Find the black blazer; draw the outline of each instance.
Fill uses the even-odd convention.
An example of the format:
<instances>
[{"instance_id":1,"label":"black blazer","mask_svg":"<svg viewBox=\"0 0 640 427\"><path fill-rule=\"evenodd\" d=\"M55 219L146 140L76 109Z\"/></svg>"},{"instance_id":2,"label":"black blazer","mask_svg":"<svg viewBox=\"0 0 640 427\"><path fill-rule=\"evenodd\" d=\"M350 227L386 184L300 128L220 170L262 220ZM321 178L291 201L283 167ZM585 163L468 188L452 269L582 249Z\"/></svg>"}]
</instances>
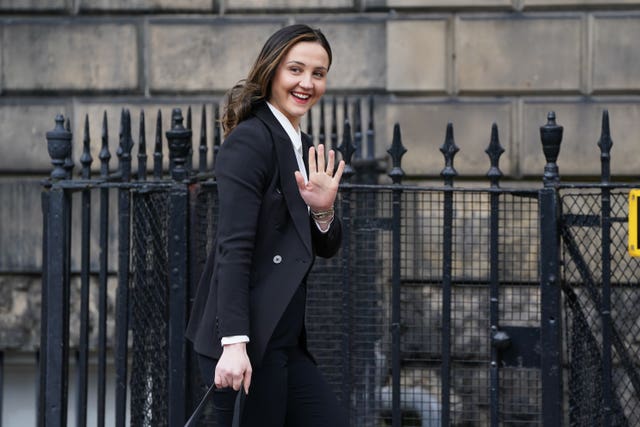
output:
<instances>
[{"instance_id":1,"label":"black blazer","mask_svg":"<svg viewBox=\"0 0 640 427\"><path fill-rule=\"evenodd\" d=\"M338 251L341 243L341 221L336 217L327 233L321 233L311 219L307 207L299 193L294 175L298 167L290 139L267 105L263 102L255 110L253 115L239 124L221 146L216 161L216 175L219 199L219 212L216 240L201 277L193 304L186 335L194 344L195 351L215 359L220 357L222 351L220 337L247 334L250 338L247 348L253 366L259 366L272 333L298 287L302 283L312 266L315 256L330 257ZM303 151L306 158L310 144L309 137L303 134Z\"/></svg>"}]
</instances>

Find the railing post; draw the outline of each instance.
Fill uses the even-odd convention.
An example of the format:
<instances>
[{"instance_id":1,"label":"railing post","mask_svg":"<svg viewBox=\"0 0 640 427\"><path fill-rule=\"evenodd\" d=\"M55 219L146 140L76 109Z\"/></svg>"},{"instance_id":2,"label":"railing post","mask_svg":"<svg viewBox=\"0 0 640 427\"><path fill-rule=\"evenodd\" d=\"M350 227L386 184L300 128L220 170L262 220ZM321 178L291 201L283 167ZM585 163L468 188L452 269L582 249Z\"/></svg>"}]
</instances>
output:
<instances>
[{"instance_id":1,"label":"railing post","mask_svg":"<svg viewBox=\"0 0 640 427\"><path fill-rule=\"evenodd\" d=\"M97 427L105 427L106 398L107 352L107 304L108 270L109 232L109 188L100 188L99 218L99 274L98 278L99 284L98 309L98 359L97 410ZM108 144L108 123L106 110L103 115L101 142L101 149L99 154L100 164L100 177L104 180L108 180L110 155Z\"/></svg>"},{"instance_id":2,"label":"railing post","mask_svg":"<svg viewBox=\"0 0 640 427\"><path fill-rule=\"evenodd\" d=\"M342 287L343 329L342 351L343 358L342 365L343 369L342 398L345 409L349 412L348 425L350 425L352 385L351 380L351 342L350 337L353 330L351 311L351 290L352 258L351 254L352 224L352 208L351 203L352 193L350 187L344 187L341 192L341 213L343 222L342 227ZM355 149L352 139L350 122L345 114L343 130L343 140L341 145L337 148L346 164L342 176L343 182L349 183L354 173L351 163Z\"/></svg>"},{"instance_id":3,"label":"railing post","mask_svg":"<svg viewBox=\"0 0 640 427\"><path fill-rule=\"evenodd\" d=\"M126 423L127 404L128 366L129 301L130 263L131 198L131 193L127 187L118 189L118 285L116 293L116 332L115 355L116 382L115 391L115 427L124 427ZM120 141L117 153L119 160L119 169L122 182L129 182L131 175L131 154L133 142L131 135L131 122L129 110L122 110L121 119Z\"/></svg>"},{"instance_id":4,"label":"railing post","mask_svg":"<svg viewBox=\"0 0 640 427\"><path fill-rule=\"evenodd\" d=\"M394 184L392 208L392 270L391 323L392 345L392 427L401 427L401 368L400 351L401 319L401 254L402 244L401 240L402 230L402 179L405 174L401 167L401 158L407 151L402 142L400 127L396 122L394 129L392 144L391 148L387 151L392 157L393 167L389 174Z\"/></svg>"},{"instance_id":5,"label":"railing post","mask_svg":"<svg viewBox=\"0 0 640 427\"><path fill-rule=\"evenodd\" d=\"M612 333L613 325L611 311L611 228L612 224L611 211L611 189L605 186L610 182L610 152L613 145L610 132L608 111L604 110L602 118L601 136L597 144L601 151L601 194L601 245L602 277L602 294L601 303L598 309L600 313L602 326L602 374L603 426L613 426L613 415L614 395L612 374L613 376Z\"/></svg>"},{"instance_id":6,"label":"railing post","mask_svg":"<svg viewBox=\"0 0 640 427\"><path fill-rule=\"evenodd\" d=\"M442 414L441 425L446 426L450 425L451 368L451 339L452 329L451 320L452 298L453 240L453 217L454 213L453 186L453 180L458 175L453 165L454 157L459 150L455 143L453 133L453 125L448 122L445 140L440 149L445 158L445 168L440 172L444 180L445 190L444 188L443 227L442 264L442 340L441 395Z\"/></svg>"},{"instance_id":7,"label":"railing post","mask_svg":"<svg viewBox=\"0 0 640 427\"><path fill-rule=\"evenodd\" d=\"M188 250L188 229L189 207L187 186L184 181L188 174L185 164L190 152L192 131L183 127L182 123L183 119L181 110L176 108L172 111L171 129L166 132L171 158L175 161L171 176L175 182L169 195L168 220L169 301L169 329L168 333L169 357L168 387L169 405L169 427L176 427L184 425L186 413L186 349L184 337L184 331L186 327L187 305L187 290L189 285Z\"/></svg>"},{"instance_id":8,"label":"railing post","mask_svg":"<svg viewBox=\"0 0 640 427\"><path fill-rule=\"evenodd\" d=\"M500 311L500 254L499 250L500 242L500 192L491 190L490 196L490 313L491 345L490 380L490 422L492 427L499 427L500 417L499 403L500 399L500 357L500 350L507 344L509 337L504 331L500 331L499 317ZM499 158L504 152L504 148L500 145L497 125L493 122L490 143L485 151L490 158L491 166L487 174L492 190L499 190L499 181L502 176L499 166Z\"/></svg>"},{"instance_id":9,"label":"railing post","mask_svg":"<svg viewBox=\"0 0 640 427\"><path fill-rule=\"evenodd\" d=\"M42 322L41 375L43 379L40 400L40 420L45 427L64 427L67 423L69 332L69 272L70 268L69 255L70 240L69 235L69 221L71 204L70 197L64 189L55 185L56 181L66 179L68 175L64 168L65 160L71 154L71 133L64 128L64 119L62 115L57 115L55 128L46 134L48 149L54 168L51 174L52 181L48 190L44 191L42 196L45 232L43 239L45 259L43 259L43 285Z\"/></svg>"},{"instance_id":10,"label":"railing post","mask_svg":"<svg viewBox=\"0 0 640 427\"><path fill-rule=\"evenodd\" d=\"M539 129L544 153L547 163L544 170L544 188L539 191L540 246L539 250L540 258L541 328L541 346L542 419L544 427L558 427L564 424L564 415L562 409L563 391L561 301L560 250L560 206L556 186L559 181L559 175L556 161L560 150L563 128L555 123L555 113L549 112L548 123Z\"/></svg>"},{"instance_id":11,"label":"railing post","mask_svg":"<svg viewBox=\"0 0 640 427\"><path fill-rule=\"evenodd\" d=\"M90 245L91 223L91 189L83 189L81 197L81 293L79 348L77 354L78 361L77 380L77 407L76 424L80 427L86 427L87 421L87 416L89 345L89 308L90 286ZM82 178L88 181L91 177L91 164L93 160L90 153L89 117L85 115L85 122L83 144L83 150L80 160L82 167Z\"/></svg>"}]
</instances>

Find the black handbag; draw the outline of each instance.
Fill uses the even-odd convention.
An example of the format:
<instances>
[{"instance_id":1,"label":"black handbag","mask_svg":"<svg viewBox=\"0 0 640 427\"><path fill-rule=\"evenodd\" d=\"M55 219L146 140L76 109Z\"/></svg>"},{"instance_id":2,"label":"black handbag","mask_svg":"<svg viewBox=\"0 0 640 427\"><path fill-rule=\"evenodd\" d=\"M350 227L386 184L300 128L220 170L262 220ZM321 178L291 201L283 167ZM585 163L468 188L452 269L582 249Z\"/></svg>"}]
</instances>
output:
<instances>
[{"instance_id":1,"label":"black handbag","mask_svg":"<svg viewBox=\"0 0 640 427\"><path fill-rule=\"evenodd\" d=\"M211 384L207 391L198 404L196 408L184 426L185 427L195 427L199 418L207 403L210 399L216 387L215 384ZM246 395L241 384L240 390L237 394L235 401L233 419L231 427L240 427L242 411L243 411L245 398Z\"/></svg>"}]
</instances>

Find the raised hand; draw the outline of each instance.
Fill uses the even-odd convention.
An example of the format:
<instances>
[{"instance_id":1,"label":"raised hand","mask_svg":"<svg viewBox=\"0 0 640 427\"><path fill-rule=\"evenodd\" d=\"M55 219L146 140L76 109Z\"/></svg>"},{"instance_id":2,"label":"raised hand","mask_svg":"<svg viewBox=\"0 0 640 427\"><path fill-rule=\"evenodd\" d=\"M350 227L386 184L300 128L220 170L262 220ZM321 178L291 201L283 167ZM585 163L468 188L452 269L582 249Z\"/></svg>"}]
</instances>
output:
<instances>
[{"instance_id":1,"label":"raised hand","mask_svg":"<svg viewBox=\"0 0 640 427\"><path fill-rule=\"evenodd\" d=\"M325 166L325 150L324 145L320 144L317 149L317 156L314 146L309 149L308 159L309 169L308 180L307 184L299 171L295 171L295 178L302 198L312 211L324 211L332 209L343 171L345 166L344 161L340 161L337 169L334 175L335 157L334 150L330 150L328 154L328 160Z\"/></svg>"}]
</instances>

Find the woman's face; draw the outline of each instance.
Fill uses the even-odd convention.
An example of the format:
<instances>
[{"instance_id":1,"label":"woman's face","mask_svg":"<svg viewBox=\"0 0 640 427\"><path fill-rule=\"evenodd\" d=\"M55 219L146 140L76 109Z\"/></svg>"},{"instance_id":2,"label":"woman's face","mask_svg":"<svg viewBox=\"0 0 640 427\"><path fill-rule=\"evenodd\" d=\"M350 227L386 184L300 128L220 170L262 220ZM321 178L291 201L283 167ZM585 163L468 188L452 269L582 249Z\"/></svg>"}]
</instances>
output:
<instances>
[{"instance_id":1,"label":"woman's face","mask_svg":"<svg viewBox=\"0 0 640 427\"><path fill-rule=\"evenodd\" d=\"M283 58L276 71L271 87L271 95L268 101L287 117L296 129L299 125L300 118L306 114L309 110L321 97L325 93L327 76L329 65L329 57L322 45L316 42L299 42L292 47Z\"/></svg>"}]
</instances>

